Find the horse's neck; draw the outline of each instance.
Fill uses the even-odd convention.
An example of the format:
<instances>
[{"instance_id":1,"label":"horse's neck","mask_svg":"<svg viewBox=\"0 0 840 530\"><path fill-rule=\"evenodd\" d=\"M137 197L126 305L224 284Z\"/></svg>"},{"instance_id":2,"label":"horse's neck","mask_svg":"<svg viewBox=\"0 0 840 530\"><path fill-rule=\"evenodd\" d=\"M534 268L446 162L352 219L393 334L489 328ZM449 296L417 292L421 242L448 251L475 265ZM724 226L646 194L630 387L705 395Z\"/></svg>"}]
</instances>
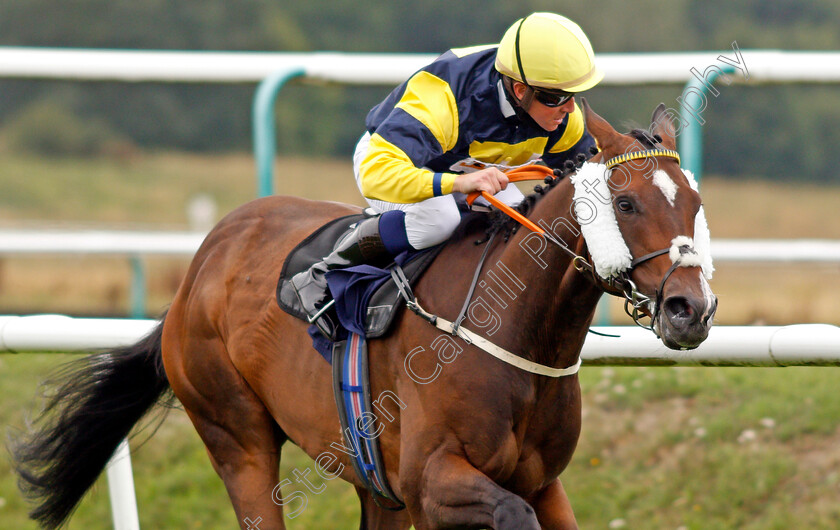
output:
<instances>
[{"instance_id":1,"label":"horse's neck","mask_svg":"<svg viewBox=\"0 0 840 530\"><path fill-rule=\"evenodd\" d=\"M565 367L575 362L599 298L602 293L589 278L572 267L571 256L556 245L521 227L505 248L500 259L525 286L516 302L518 306L512 314L521 315L516 324L522 328L518 335L530 344L533 360L556 367ZM560 183L536 204L529 218L573 251L581 255L585 249L579 225L571 213L573 190L570 181Z\"/></svg>"}]
</instances>

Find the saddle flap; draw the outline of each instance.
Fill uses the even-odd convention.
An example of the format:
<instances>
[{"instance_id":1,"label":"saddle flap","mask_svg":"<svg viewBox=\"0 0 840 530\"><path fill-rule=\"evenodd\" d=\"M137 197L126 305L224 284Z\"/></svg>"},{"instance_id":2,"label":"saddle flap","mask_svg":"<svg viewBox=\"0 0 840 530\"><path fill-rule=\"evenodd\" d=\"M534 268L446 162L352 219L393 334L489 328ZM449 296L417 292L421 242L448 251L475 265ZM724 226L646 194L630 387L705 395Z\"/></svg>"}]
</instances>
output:
<instances>
[{"instance_id":1,"label":"saddle flap","mask_svg":"<svg viewBox=\"0 0 840 530\"><path fill-rule=\"evenodd\" d=\"M367 338L374 338L383 336L388 332L398 310L404 301L396 284L392 281L387 281L376 290L371 297L367 309L365 330ZM444 245L437 245L415 256L401 267L410 285L414 285L421 275L433 261Z\"/></svg>"},{"instance_id":2,"label":"saddle flap","mask_svg":"<svg viewBox=\"0 0 840 530\"><path fill-rule=\"evenodd\" d=\"M286 312L302 320L307 321L307 315L301 310L296 300L284 300L282 286L299 272L306 270L332 251L337 240L350 229L352 225L370 216L365 214L356 214L335 219L320 227L295 247L284 262L277 286L276 296L279 306ZM367 338L381 337L387 333L403 300L395 283L389 279L374 287L372 292L364 290L363 286L348 294L349 298L336 305L337 310L345 312L338 317L345 322L354 322L351 329L364 330ZM431 263L443 246L438 246L405 254L398 257L407 278L412 285ZM352 273L356 266L349 269L330 271L327 276L328 282L334 290L332 275L345 276ZM377 268L381 271L383 277L390 277L389 272ZM360 269L372 269L371 265L361 265ZM390 267L401 266L394 263Z\"/></svg>"},{"instance_id":3,"label":"saddle flap","mask_svg":"<svg viewBox=\"0 0 840 530\"><path fill-rule=\"evenodd\" d=\"M289 281L295 274L308 269L315 263L319 262L333 250L338 239L349 230L352 225L368 217L364 214L355 214L337 218L328 222L316 230L297 245L289 254L284 262L280 275L276 291L276 299L281 309L297 318L306 321L307 315L300 308L295 300L285 300L281 293L281 288L285 282Z\"/></svg>"}]
</instances>

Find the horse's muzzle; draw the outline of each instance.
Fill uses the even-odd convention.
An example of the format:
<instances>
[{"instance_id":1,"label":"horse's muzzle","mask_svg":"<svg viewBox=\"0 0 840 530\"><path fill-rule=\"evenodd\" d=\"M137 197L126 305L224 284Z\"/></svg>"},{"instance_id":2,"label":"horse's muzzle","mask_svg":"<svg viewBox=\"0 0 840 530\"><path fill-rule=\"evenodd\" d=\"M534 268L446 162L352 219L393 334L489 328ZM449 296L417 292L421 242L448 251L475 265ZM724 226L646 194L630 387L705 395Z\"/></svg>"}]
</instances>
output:
<instances>
[{"instance_id":1,"label":"horse's muzzle","mask_svg":"<svg viewBox=\"0 0 840 530\"><path fill-rule=\"evenodd\" d=\"M713 318L717 308L717 297L709 293L706 297L669 296L664 301L656 324L663 343L671 349L680 350L693 349L699 346L707 337L713 322Z\"/></svg>"}]
</instances>

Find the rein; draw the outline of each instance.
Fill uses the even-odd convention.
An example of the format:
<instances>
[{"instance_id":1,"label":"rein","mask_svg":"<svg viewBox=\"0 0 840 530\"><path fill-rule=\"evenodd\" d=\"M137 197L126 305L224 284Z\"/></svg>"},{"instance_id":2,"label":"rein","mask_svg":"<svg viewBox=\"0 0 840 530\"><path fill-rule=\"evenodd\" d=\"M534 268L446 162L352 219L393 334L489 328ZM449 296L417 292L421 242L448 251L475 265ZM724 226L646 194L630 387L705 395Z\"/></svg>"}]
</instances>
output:
<instances>
[{"instance_id":1,"label":"rein","mask_svg":"<svg viewBox=\"0 0 840 530\"><path fill-rule=\"evenodd\" d=\"M604 279L597 274L593 265L566 245L518 212L483 190L480 195L501 211L533 232L541 235L571 257L573 266L579 273L588 273L606 294L625 299L625 310L637 325L655 332L652 325L648 326L639 322L644 316L642 310L651 303L651 299L639 291L629 275L634 267L650 259L669 252L671 247L662 249L633 260L629 269L620 276ZM554 178L554 171L546 166L534 165L517 167L507 173L511 182ZM608 161L608 168L629 160L659 156L671 156L679 160L679 155L674 151L657 149L630 153L613 158ZM471 205L478 196L478 191L467 196L467 202Z\"/></svg>"}]
</instances>

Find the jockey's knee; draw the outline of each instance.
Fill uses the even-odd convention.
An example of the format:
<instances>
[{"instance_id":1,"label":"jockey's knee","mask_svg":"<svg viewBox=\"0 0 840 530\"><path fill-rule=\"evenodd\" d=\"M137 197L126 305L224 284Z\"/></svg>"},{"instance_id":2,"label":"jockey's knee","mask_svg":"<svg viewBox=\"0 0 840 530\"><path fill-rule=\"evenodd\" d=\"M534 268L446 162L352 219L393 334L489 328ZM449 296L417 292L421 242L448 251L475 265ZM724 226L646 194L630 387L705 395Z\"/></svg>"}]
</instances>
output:
<instances>
[{"instance_id":1,"label":"jockey's knee","mask_svg":"<svg viewBox=\"0 0 840 530\"><path fill-rule=\"evenodd\" d=\"M461 222L460 212L454 199L450 194L421 202L406 210L405 222L408 240L412 247L419 250L442 243L448 239Z\"/></svg>"}]
</instances>

